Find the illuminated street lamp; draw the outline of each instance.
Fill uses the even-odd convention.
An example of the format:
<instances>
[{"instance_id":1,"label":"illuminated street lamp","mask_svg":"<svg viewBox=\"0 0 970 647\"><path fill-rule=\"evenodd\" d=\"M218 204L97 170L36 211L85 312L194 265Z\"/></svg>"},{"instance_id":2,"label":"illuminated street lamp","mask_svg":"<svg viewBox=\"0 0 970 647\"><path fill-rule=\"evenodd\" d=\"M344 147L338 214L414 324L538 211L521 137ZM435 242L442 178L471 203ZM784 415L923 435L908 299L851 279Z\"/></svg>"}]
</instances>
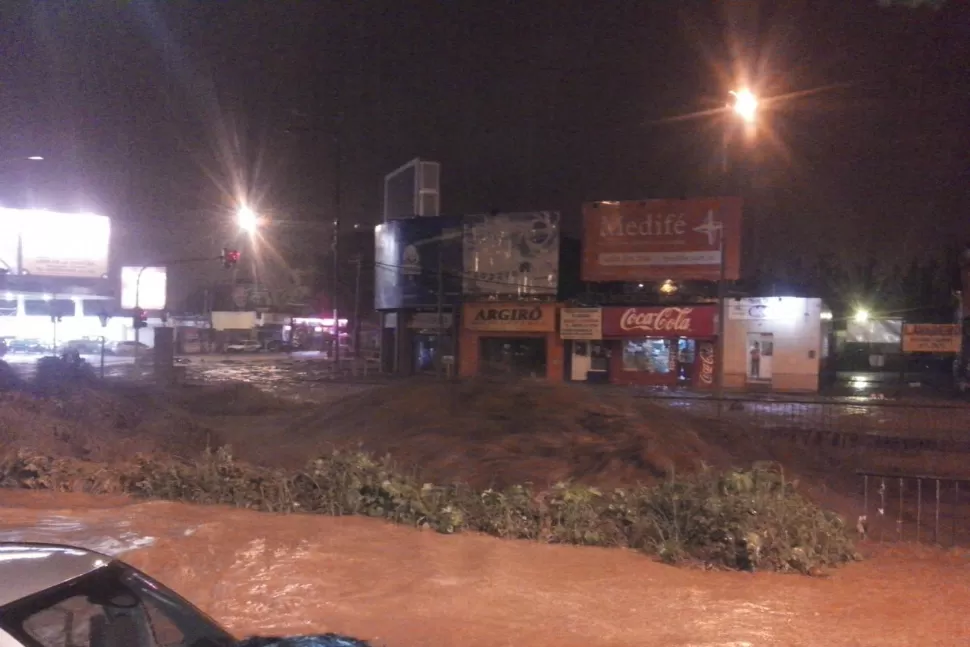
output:
<instances>
[{"instance_id":1,"label":"illuminated street lamp","mask_svg":"<svg viewBox=\"0 0 970 647\"><path fill-rule=\"evenodd\" d=\"M858 309L855 313L853 318L855 322L860 323L866 323L869 319L870 314L867 310L863 309Z\"/></svg>"},{"instance_id":2,"label":"illuminated street lamp","mask_svg":"<svg viewBox=\"0 0 970 647\"><path fill-rule=\"evenodd\" d=\"M39 156L28 156L30 157L25 158L30 161L43 161L45 157Z\"/></svg>"},{"instance_id":3,"label":"illuminated street lamp","mask_svg":"<svg viewBox=\"0 0 970 647\"><path fill-rule=\"evenodd\" d=\"M244 231L250 234L254 233L258 227L258 218L256 213L247 205L243 205L238 208L236 216L238 226Z\"/></svg>"},{"instance_id":4,"label":"illuminated street lamp","mask_svg":"<svg viewBox=\"0 0 970 647\"><path fill-rule=\"evenodd\" d=\"M759 103L757 98L749 89L742 89L738 91L731 91L730 93L734 98L734 102L731 108L735 114L741 118L746 123L750 124L754 122L756 118Z\"/></svg>"}]
</instances>

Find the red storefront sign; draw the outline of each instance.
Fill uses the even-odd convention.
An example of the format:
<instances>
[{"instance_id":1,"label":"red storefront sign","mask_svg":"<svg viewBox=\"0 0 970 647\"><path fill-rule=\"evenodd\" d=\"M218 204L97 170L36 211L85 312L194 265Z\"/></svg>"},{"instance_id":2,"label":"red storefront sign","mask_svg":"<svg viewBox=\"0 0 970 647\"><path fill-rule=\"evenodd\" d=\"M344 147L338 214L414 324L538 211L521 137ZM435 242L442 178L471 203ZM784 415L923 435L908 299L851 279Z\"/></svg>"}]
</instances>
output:
<instances>
[{"instance_id":1,"label":"red storefront sign","mask_svg":"<svg viewBox=\"0 0 970 647\"><path fill-rule=\"evenodd\" d=\"M604 338L627 337L672 337L707 338L716 336L716 306L698 306L656 307L607 307L602 309L602 330Z\"/></svg>"}]
</instances>

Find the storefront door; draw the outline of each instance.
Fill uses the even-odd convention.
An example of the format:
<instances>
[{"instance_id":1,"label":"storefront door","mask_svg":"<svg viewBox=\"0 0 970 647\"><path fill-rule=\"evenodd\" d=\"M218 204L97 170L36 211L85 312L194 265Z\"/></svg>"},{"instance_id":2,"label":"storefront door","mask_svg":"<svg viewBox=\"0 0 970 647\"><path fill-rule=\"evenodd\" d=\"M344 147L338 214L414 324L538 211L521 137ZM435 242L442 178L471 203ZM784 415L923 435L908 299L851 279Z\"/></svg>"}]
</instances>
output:
<instances>
[{"instance_id":1,"label":"storefront door","mask_svg":"<svg viewBox=\"0 0 970 647\"><path fill-rule=\"evenodd\" d=\"M608 342L577 340L572 342L572 352L570 368L570 380L575 381L587 381L597 383L609 383L610 354Z\"/></svg>"},{"instance_id":2,"label":"storefront door","mask_svg":"<svg viewBox=\"0 0 970 647\"><path fill-rule=\"evenodd\" d=\"M749 383L770 384L772 379L773 339L773 333L748 332L747 337L747 367L746 376Z\"/></svg>"}]
</instances>

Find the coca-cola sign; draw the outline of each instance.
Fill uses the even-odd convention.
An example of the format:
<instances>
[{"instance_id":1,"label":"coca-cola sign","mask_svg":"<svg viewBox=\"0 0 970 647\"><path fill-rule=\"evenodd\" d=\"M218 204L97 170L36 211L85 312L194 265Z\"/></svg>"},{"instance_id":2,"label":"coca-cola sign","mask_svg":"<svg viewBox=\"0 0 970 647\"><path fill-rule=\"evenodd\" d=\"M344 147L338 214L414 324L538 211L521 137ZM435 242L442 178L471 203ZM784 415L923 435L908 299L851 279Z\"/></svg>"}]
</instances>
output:
<instances>
[{"instance_id":1,"label":"coca-cola sign","mask_svg":"<svg viewBox=\"0 0 970 647\"><path fill-rule=\"evenodd\" d=\"M716 306L696 306L644 307L623 307L603 308L603 337L685 337L694 338L713 337L716 333Z\"/></svg>"},{"instance_id":2,"label":"coca-cola sign","mask_svg":"<svg viewBox=\"0 0 970 647\"><path fill-rule=\"evenodd\" d=\"M698 345L698 373L697 382L698 386L708 388L714 386L715 358L715 351L713 342L703 342Z\"/></svg>"}]
</instances>

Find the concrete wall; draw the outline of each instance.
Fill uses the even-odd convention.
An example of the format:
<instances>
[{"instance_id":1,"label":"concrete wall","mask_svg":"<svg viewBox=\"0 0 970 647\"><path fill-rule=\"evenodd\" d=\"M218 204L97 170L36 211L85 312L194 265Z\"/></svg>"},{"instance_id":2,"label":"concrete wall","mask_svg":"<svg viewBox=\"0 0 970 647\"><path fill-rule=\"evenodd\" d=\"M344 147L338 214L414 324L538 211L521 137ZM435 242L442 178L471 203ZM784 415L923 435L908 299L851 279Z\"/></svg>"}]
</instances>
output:
<instances>
[{"instance_id":1,"label":"concrete wall","mask_svg":"<svg viewBox=\"0 0 970 647\"><path fill-rule=\"evenodd\" d=\"M769 388L774 391L816 392L819 386L819 374L822 345L822 324L821 315L823 308L822 300L791 297L767 297L759 299L727 300L725 317L725 387L730 389ZM771 333L774 348L770 363L771 378L762 382L751 380L748 375L750 358L749 333Z\"/></svg>"}]
</instances>

